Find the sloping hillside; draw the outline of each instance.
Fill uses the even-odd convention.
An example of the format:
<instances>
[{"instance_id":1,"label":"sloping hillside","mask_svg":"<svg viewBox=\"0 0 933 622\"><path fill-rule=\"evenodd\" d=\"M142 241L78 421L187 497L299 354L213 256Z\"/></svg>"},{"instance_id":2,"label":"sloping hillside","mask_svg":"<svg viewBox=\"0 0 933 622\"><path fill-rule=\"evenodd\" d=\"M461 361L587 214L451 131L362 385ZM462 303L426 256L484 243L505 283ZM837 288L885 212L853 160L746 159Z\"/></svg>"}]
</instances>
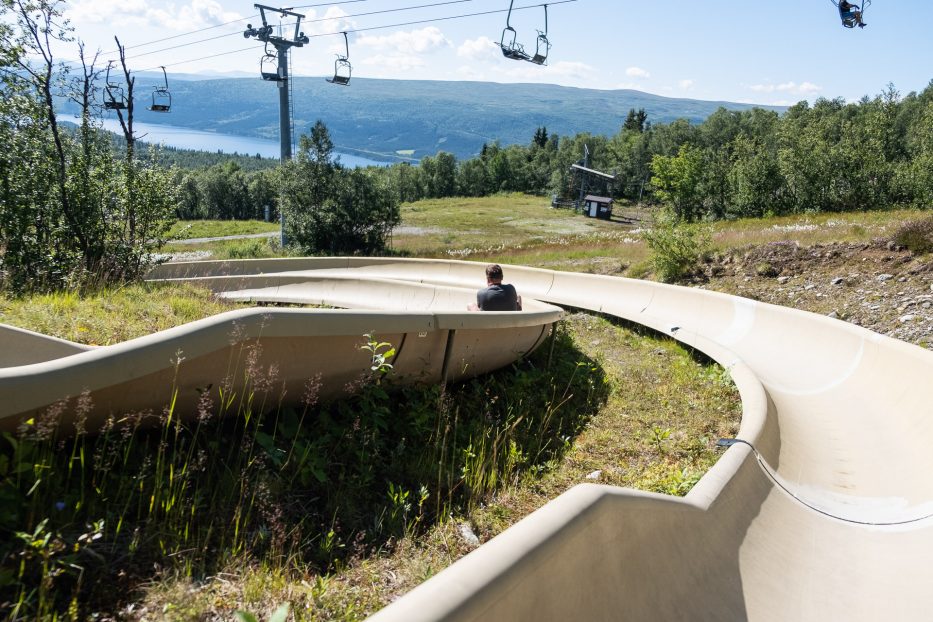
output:
<instances>
[{"instance_id":1,"label":"sloping hillside","mask_svg":"<svg viewBox=\"0 0 933 622\"><path fill-rule=\"evenodd\" d=\"M298 77L293 84L296 130L303 133L319 118L327 124L334 141L340 148L385 154L411 150L415 158L445 150L462 159L477 154L484 143L499 140L502 144L529 143L537 127L544 126L552 133L571 135L581 132L610 135L617 132L630 109L645 108L652 123L669 122L682 117L698 123L721 106L738 110L752 107L745 104L668 98L632 90L595 90L536 84L505 84L473 82L377 80L354 78L349 88L336 87L319 78ZM240 135L278 139L278 90L274 84L255 78L219 79L199 81L171 80L173 99L172 113L166 115L140 110L138 120ZM139 99L148 99L147 89L136 87ZM145 75L136 84L146 84Z\"/></svg>"}]
</instances>

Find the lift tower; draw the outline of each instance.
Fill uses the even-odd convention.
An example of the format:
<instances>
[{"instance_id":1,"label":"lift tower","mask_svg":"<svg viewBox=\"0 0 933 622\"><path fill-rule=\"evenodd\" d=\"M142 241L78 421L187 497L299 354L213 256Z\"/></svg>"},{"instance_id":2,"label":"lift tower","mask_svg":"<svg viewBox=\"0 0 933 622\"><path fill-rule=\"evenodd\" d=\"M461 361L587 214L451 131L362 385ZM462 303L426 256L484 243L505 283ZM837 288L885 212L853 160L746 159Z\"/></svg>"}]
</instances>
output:
<instances>
[{"instance_id":1,"label":"lift tower","mask_svg":"<svg viewBox=\"0 0 933 622\"><path fill-rule=\"evenodd\" d=\"M253 6L261 11L262 26L257 28L248 23L244 38L255 37L266 44L266 54L263 59L261 69L262 79L276 82L279 88L280 114L280 144L281 162L286 162L292 158L291 121L288 51L290 47L301 47L309 42L309 38L300 30L300 22L305 16L288 10L256 4ZM294 35L290 38L283 36L284 32L280 26L278 34L274 34L274 27L267 22L266 11L278 13L282 17L295 17ZM276 49L274 55L268 51L270 45ZM266 66L275 61L275 66Z\"/></svg>"}]
</instances>

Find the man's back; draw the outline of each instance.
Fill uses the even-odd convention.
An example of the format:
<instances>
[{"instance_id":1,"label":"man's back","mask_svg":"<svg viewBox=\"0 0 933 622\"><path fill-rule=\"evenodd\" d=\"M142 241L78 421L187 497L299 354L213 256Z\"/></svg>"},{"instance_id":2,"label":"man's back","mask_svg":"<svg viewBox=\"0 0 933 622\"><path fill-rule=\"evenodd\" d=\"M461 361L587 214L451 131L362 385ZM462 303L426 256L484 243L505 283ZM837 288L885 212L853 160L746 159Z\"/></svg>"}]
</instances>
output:
<instances>
[{"instance_id":1,"label":"man's back","mask_svg":"<svg viewBox=\"0 0 933 622\"><path fill-rule=\"evenodd\" d=\"M516 311L520 310L517 293L514 287L510 284L497 284L490 284L487 288L480 290L477 294L477 304L480 310L487 311Z\"/></svg>"}]
</instances>

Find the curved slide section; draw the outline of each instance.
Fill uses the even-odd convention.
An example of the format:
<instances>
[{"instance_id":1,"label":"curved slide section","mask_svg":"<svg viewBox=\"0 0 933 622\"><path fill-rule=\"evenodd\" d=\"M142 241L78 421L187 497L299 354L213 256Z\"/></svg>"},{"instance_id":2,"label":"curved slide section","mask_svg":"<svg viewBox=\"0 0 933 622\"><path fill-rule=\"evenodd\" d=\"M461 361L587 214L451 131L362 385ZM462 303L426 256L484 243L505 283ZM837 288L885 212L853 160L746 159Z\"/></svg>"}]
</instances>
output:
<instances>
[{"instance_id":1,"label":"curved slide section","mask_svg":"<svg viewBox=\"0 0 933 622\"><path fill-rule=\"evenodd\" d=\"M505 266L506 280L515 284L523 297L600 312L655 329L701 351L729 369L743 399L743 417L739 439L684 499L605 486L583 485L575 487L372 617L378 622L422 620L924 620L933 608L929 561L933 556L933 450L933 353L834 319L703 290L626 279ZM160 278L188 278L222 273L250 276L367 278L464 288L483 282L483 265L468 262L347 258L266 260L165 265L158 270Z\"/></svg>"},{"instance_id":2,"label":"curved slide section","mask_svg":"<svg viewBox=\"0 0 933 622\"><path fill-rule=\"evenodd\" d=\"M247 301L300 303L342 308L250 308L232 311L115 345L91 348L0 325L0 342L6 366L0 367L0 429L13 429L26 419L40 416L62 400L71 400L72 407L83 393L90 398L87 425L93 429L111 416L137 412L159 414L174 398L176 414L196 413L199 399L206 390L216 398L222 388L227 396L251 392L283 404L299 403L309 384L320 385L319 397L338 397L370 370L371 354L362 348L367 333L397 349L391 360L396 381L435 383L479 375L509 364L539 347L563 312L550 304L533 302L521 313L470 313L465 308L475 297L475 290L386 280L357 275L350 278L293 276L216 277L200 279L225 297ZM66 415L75 416L75 407L65 409Z\"/></svg>"}]
</instances>

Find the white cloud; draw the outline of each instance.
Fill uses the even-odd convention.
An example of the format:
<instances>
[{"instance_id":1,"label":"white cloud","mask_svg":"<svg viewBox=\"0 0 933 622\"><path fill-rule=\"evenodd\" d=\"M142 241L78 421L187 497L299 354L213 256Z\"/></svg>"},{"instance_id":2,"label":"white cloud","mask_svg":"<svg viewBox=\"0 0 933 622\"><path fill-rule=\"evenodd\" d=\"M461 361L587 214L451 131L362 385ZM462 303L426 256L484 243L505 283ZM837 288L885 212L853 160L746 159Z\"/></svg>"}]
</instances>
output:
<instances>
[{"instance_id":1,"label":"white cloud","mask_svg":"<svg viewBox=\"0 0 933 622\"><path fill-rule=\"evenodd\" d=\"M548 66L550 71L553 75L569 78L573 78L586 79L594 76L596 71L594 67L581 62L563 61L559 61Z\"/></svg>"},{"instance_id":2,"label":"white cloud","mask_svg":"<svg viewBox=\"0 0 933 622\"><path fill-rule=\"evenodd\" d=\"M650 78L651 73L646 70L639 67L632 66L627 68L625 72L627 76L633 78L646 79Z\"/></svg>"},{"instance_id":3,"label":"white cloud","mask_svg":"<svg viewBox=\"0 0 933 622\"><path fill-rule=\"evenodd\" d=\"M469 39L457 48L457 56L473 60L478 60L491 59L501 57L501 51L498 43L485 36L482 36L476 39Z\"/></svg>"},{"instance_id":4,"label":"white cloud","mask_svg":"<svg viewBox=\"0 0 933 622\"><path fill-rule=\"evenodd\" d=\"M357 25L355 21L347 17L347 13L338 7L332 6L319 16L315 11L308 12L305 19L302 23L302 30L310 36L323 35L337 32L341 32L354 29ZM342 36L339 46L343 48Z\"/></svg>"},{"instance_id":5,"label":"white cloud","mask_svg":"<svg viewBox=\"0 0 933 622\"><path fill-rule=\"evenodd\" d=\"M365 58L359 63L362 65L390 71L405 71L424 67L425 63L423 59L418 56L414 55L395 54L385 55L381 54Z\"/></svg>"},{"instance_id":6,"label":"white cloud","mask_svg":"<svg viewBox=\"0 0 933 622\"><path fill-rule=\"evenodd\" d=\"M679 81L678 85L680 89L686 91L691 89L695 85L695 81L691 79L684 79Z\"/></svg>"},{"instance_id":7,"label":"white cloud","mask_svg":"<svg viewBox=\"0 0 933 622\"><path fill-rule=\"evenodd\" d=\"M437 27L431 26L419 30L405 31L399 31L382 36L363 35L357 41L358 45L372 48L376 50L384 50L397 55L407 55L427 53L448 47L453 47L451 43Z\"/></svg>"},{"instance_id":8,"label":"white cloud","mask_svg":"<svg viewBox=\"0 0 933 622\"><path fill-rule=\"evenodd\" d=\"M240 19L241 14L224 10L223 6L215 0L193 0L189 3L180 5L170 4L165 9L163 3L144 0L78 0L69 7L65 14L68 19L76 23L99 23L108 22L117 26L154 24L177 31L189 31Z\"/></svg>"},{"instance_id":9,"label":"white cloud","mask_svg":"<svg viewBox=\"0 0 933 622\"><path fill-rule=\"evenodd\" d=\"M478 71L476 67L471 65L467 66L461 66L457 68L456 72L460 79L470 81L486 81L486 72Z\"/></svg>"},{"instance_id":10,"label":"white cloud","mask_svg":"<svg viewBox=\"0 0 933 622\"><path fill-rule=\"evenodd\" d=\"M757 84L750 87L751 90L759 93L787 93L799 95L810 95L821 91L822 87L807 81L798 84L792 81L778 84Z\"/></svg>"},{"instance_id":11,"label":"white cloud","mask_svg":"<svg viewBox=\"0 0 933 622\"><path fill-rule=\"evenodd\" d=\"M502 80L507 82L558 83L566 85L584 85L588 79L592 78L595 74L594 68L582 62L560 61L547 66L540 66L525 62L518 62L506 59L499 54L500 62L485 66L490 72L489 78L495 80Z\"/></svg>"}]
</instances>

